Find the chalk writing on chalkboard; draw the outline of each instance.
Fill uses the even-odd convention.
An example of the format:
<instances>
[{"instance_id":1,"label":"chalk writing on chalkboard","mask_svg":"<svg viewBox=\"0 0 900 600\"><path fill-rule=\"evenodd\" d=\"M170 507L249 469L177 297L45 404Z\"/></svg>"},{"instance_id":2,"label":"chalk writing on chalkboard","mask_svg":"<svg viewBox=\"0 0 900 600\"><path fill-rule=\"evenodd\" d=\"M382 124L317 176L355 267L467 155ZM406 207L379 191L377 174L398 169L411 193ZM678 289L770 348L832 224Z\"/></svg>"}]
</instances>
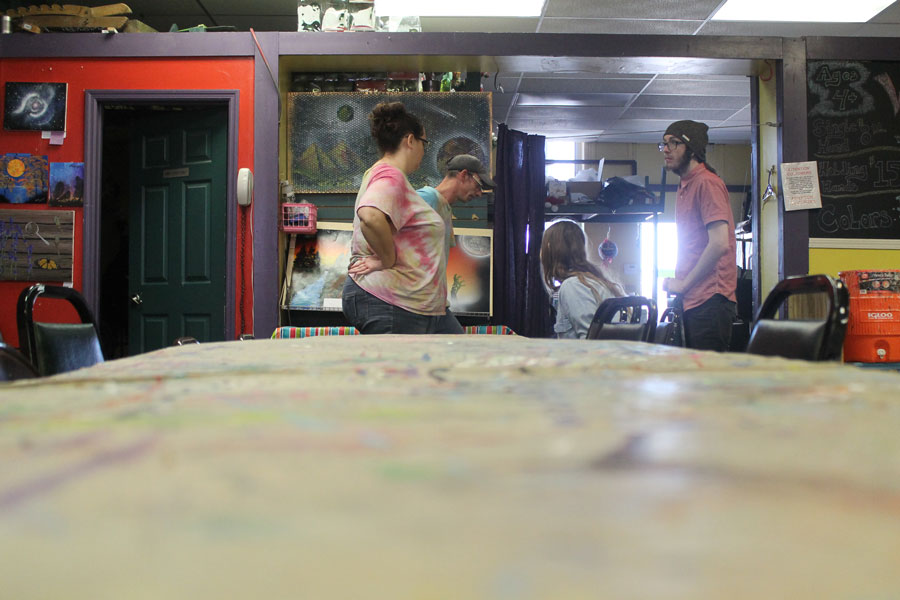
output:
<instances>
[{"instance_id":1,"label":"chalk writing on chalkboard","mask_svg":"<svg viewBox=\"0 0 900 600\"><path fill-rule=\"evenodd\" d=\"M900 239L900 100L896 91L900 83L900 63L869 61L815 61L808 64L808 158L817 162L823 208L810 211L810 237L877 239Z\"/></svg>"}]
</instances>

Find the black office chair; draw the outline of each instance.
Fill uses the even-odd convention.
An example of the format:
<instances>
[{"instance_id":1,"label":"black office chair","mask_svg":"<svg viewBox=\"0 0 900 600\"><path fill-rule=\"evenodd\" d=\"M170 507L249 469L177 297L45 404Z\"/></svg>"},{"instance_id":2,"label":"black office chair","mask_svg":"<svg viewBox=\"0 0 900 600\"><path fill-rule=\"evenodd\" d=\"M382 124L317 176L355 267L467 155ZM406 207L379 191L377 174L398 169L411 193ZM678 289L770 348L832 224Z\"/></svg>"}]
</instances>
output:
<instances>
[{"instance_id":1,"label":"black office chair","mask_svg":"<svg viewBox=\"0 0 900 600\"><path fill-rule=\"evenodd\" d=\"M648 342L654 340L656 328L657 310L655 302L650 299L638 296L628 296L608 299L600 304L595 314L586 337L590 339L627 340ZM631 309L629 317L627 309Z\"/></svg>"},{"instance_id":2,"label":"black office chair","mask_svg":"<svg viewBox=\"0 0 900 600\"><path fill-rule=\"evenodd\" d=\"M40 375L46 376L86 367L103 361L104 357L100 346L98 333L90 310L81 294L72 288L52 285L36 284L22 291L17 302L17 323L21 347ZM33 317L34 304L39 297L63 300L68 302L76 309L82 323L58 323L36 322Z\"/></svg>"},{"instance_id":3,"label":"black office chair","mask_svg":"<svg viewBox=\"0 0 900 600\"><path fill-rule=\"evenodd\" d=\"M25 356L20 353L17 349L0 341L0 381L12 381L20 379L33 378L38 377L38 373L34 367Z\"/></svg>"},{"instance_id":4,"label":"black office chair","mask_svg":"<svg viewBox=\"0 0 900 600\"><path fill-rule=\"evenodd\" d=\"M836 280L826 275L792 276L778 283L769 294L759 311L753 326L747 348L748 353L816 361L835 360L840 358L849 317L849 294L846 287L840 279ZM827 316L821 320L774 319L779 308L791 295L823 293L828 301Z\"/></svg>"},{"instance_id":5,"label":"black office chair","mask_svg":"<svg viewBox=\"0 0 900 600\"><path fill-rule=\"evenodd\" d=\"M669 306L662 313L654 335L654 342L658 344L682 347L685 345L683 325L683 314L680 308Z\"/></svg>"}]
</instances>

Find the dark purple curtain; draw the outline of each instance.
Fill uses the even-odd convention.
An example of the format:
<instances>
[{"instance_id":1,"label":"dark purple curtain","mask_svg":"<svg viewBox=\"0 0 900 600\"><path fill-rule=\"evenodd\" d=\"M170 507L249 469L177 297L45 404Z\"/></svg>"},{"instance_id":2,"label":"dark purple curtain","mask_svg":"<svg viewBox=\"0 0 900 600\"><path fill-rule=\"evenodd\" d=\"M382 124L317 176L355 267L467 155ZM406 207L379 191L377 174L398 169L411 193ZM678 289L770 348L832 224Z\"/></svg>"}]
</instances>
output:
<instances>
[{"instance_id":1,"label":"dark purple curtain","mask_svg":"<svg viewBox=\"0 0 900 600\"><path fill-rule=\"evenodd\" d=\"M545 177L544 148L545 138L509 129L505 124L500 124L498 132L496 189L494 203L494 323L507 325L518 334L530 337L549 337L552 333L549 300L542 283L539 253L544 227Z\"/></svg>"}]
</instances>

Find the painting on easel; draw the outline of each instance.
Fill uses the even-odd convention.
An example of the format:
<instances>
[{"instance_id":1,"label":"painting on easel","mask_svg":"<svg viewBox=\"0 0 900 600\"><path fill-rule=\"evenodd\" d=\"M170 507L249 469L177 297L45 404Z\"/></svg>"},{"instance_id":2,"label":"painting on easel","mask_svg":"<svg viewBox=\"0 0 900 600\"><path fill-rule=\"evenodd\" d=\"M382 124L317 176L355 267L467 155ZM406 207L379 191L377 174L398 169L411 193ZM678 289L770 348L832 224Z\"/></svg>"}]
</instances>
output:
<instances>
[{"instance_id":1,"label":"painting on easel","mask_svg":"<svg viewBox=\"0 0 900 600\"><path fill-rule=\"evenodd\" d=\"M352 225L348 223L331 223L319 222L316 233L312 235L295 234L290 236L288 258L282 302L284 308L293 309L341 310L341 296L349 265Z\"/></svg>"},{"instance_id":2,"label":"painting on easel","mask_svg":"<svg viewBox=\"0 0 900 600\"><path fill-rule=\"evenodd\" d=\"M13 281L63 282L72 282L74 223L74 211L28 210L0 210L0 280Z\"/></svg>"},{"instance_id":3,"label":"painting on easel","mask_svg":"<svg viewBox=\"0 0 900 600\"><path fill-rule=\"evenodd\" d=\"M451 310L457 315L488 316L492 314L492 230L469 228L454 228L456 245L450 248L447 269L447 283Z\"/></svg>"}]
</instances>

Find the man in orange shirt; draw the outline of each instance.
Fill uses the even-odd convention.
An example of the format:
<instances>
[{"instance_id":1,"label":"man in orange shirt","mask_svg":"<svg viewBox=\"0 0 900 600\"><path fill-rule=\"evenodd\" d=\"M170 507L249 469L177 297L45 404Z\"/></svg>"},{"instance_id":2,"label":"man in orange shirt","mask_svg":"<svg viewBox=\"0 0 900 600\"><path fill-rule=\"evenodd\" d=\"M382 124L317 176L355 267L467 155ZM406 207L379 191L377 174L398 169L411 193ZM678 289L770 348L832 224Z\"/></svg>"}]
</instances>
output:
<instances>
[{"instance_id":1,"label":"man in orange shirt","mask_svg":"<svg viewBox=\"0 0 900 600\"><path fill-rule=\"evenodd\" d=\"M728 192L723 180L706 164L707 124L687 120L672 123L667 129L659 148L664 154L666 169L681 177L676 199L676 223L678 235L678 254L674 278L666 278L662 286L669 292L680 296L683 301L685 341L689 348L722 351L729 349L732 327L736 311L736 288L737 278L735 228Z\"/></svg>"}]
</instances>

